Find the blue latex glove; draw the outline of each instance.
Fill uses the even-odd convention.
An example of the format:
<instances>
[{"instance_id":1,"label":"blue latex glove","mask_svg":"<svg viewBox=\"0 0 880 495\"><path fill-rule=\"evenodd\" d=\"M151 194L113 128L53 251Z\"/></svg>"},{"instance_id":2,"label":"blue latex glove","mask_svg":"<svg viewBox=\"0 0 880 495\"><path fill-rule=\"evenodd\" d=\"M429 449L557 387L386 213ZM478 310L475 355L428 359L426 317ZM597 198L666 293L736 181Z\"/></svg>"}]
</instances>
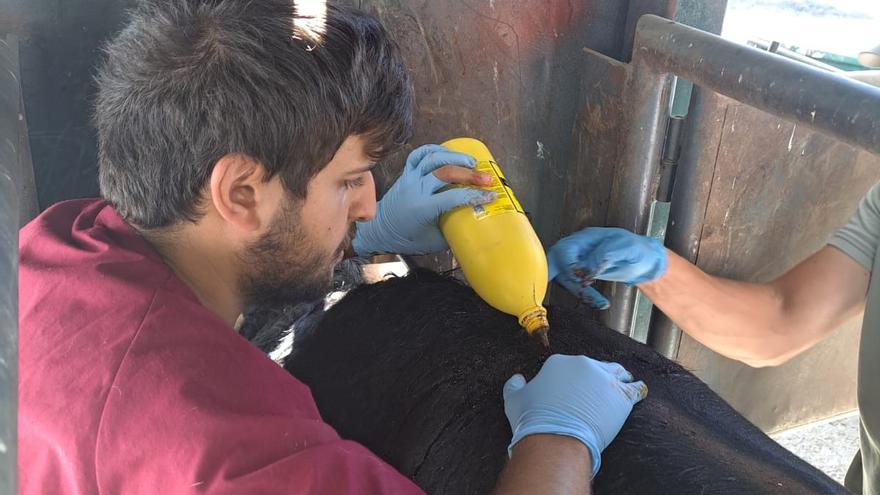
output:
<instances>
[{"instance_id":1,"label":"blue latex glove","mask_svg":"<svg viewBox=\"0 0 880 495\"><path fill-rule=\"evenodd\" d=\"M668 255L662 244L655 239L635 234L627 230L618 228L587 228L559 240L548 252L548 278L557 282L569 291L597 309L608 309L609 301L589 284L595 280L605 280L633 285L657 279L665 273L668 265Z\"/></svg>"},{"instance_id":2,"label":"blue latex glove","mask_svg":"<svg viewBox=\"0 0 880 495\"><path fill-rule=\"evenodd\" d=\"M445 251L448 245L438 226L438 220L440 215L460 206L484 204L495 200L495 193L487 190L468 187L454 188L438 193L447 183L437 178L432 172L445 165L455 165L473 169L476 163L475 159L468 155L450 151L440 145L424 145L414 150L408 157L402 174L377 205L376 216L369 222L358 223L352 245L357 254L363 256L375 253L426 254Z\"/></svg>"},{"instance_id":3,"label":"blue latex glove","mask_svg":"<svg viewBox=\"0 0 880 495\"><path fill-rule=\"evenodd\" d=\"M601 462L601 453L618 434L634 405L647 395L647 386L641 381L633 381L632 375L619 364L599 361L583 356L569 356L556 354L549 357L533 380L527 383L522 375L513 375L503 387L504 406L513 434L509 449L509 454L517 442L528 435L537 434L557 434L576 438L588 446L592 459L592 477L598 472Z\"/></svg>"}]
</instances>

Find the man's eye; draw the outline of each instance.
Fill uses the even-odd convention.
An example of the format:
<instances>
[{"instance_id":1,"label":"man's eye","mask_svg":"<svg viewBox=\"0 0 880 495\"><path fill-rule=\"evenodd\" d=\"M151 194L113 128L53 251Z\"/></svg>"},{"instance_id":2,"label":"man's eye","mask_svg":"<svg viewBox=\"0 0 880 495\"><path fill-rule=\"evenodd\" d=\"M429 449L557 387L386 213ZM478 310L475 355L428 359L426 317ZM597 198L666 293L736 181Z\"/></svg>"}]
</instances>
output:
<instances>
[{"instance_id":1,"label":"man's eye","mask_svg":"<svg viewBox=\"0 0 880 495\"><path fill-rule=\"evenodd\" d=\"M359 177L359 178L351 180L345 180L344 183L346 188L350 189L354 189L356 188L364 185L365 181L363 177Z\"/></svg>"}]
</instances>

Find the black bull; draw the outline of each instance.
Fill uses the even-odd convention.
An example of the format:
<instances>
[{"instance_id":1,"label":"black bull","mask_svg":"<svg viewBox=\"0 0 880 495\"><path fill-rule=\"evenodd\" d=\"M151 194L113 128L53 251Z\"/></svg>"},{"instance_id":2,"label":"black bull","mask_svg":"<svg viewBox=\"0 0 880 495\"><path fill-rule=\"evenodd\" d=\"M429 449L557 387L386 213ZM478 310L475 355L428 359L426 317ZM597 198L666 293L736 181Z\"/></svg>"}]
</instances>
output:
<instances>
[{"instance_id":1,"label":"black bull","mask_svg":"<svg viewBox=\"0 0 880 495\"><path fill-rule=\"evenodd\" d=\"M521 332L515 319L487 307L471 289L449 278L421 271L406 277L356 289L326 313L318 329L296 333L293 350L284 367L310 387L323 417L344 437L362 443L430 493L489 493L507 459L507 444L511 434L503 409L501 392L504 382L515 372L530 378L538 371L545 355ZM596 494L673 494L846 493L842 487L768 438L689 372L650 349L570 310L553 307L549 308L551 353L582 354L598 359L619 362L649 386L649 396L635 408L617 438L602 454L602 467L592 486Z\"/></svg>"}]
</instances>

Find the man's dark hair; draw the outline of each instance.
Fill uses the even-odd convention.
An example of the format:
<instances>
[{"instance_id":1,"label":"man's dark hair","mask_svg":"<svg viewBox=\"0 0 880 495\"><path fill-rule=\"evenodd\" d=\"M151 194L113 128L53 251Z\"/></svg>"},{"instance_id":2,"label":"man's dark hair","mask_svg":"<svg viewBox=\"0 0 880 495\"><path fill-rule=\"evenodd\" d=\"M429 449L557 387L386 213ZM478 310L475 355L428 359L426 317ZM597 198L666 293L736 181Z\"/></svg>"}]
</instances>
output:
<instances>
[{"instance_id":1,"label":"man's dark hair","mask_svg":"<svg viewBox=\"0 0 880 495\"><path fill-rule=\"evenodd\" d=\"M98 134L100 187L103 195L129 223L142 230L164 228L183 220L197 221L198 200L216 162L226 154L241 153L259 161L272 177L277 174L294 197L305 198L307 182L327 164L345 139L352 134L364 135L370 159L378 160L402 147L411 135L413 98L410 80L396 44L376 19L355 10L328 5L322 31L296 28L301 21L294 0L147 0L132 12L128 25L105 47L106 59L97 76L98 91L94 119Z\"/></svg>"}]
</instances>

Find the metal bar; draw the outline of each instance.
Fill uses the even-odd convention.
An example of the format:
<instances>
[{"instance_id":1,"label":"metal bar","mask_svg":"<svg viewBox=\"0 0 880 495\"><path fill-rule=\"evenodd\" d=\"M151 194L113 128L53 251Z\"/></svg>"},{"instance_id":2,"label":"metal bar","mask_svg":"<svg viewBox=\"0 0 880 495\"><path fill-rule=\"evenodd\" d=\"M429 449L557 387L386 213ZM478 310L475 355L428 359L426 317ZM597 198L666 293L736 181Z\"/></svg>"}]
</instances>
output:
<instances>
[{"instance_id":1,"label":"metal bar","mask_svg":"<svg viewBox=\"0 0 880 495\"><path fill-rule=\"evenodd\" d=\"M643 56L635 52L625 94L625 100L631 112L628 122L628 131L624 140L620 167L614 177L606 224L612 226L622 227L638 233L646 233L651 203L656 191L661 152L664 144L663 133L666 126L670 77L650 67ZM611 307L603 316L605 325L629 336L635 302L635 289L621 284L612 284L610 290Z\"/></svg>"},{"instance_id":2,"label":"metal bar","mask_svg":"<svg viewBox=\"0 0 880 495\"><path fill-rule=\"evenodd\" d=\"M640 24L639 54L651 59L652 66L692 80L700 86L802 124L875 153L880 149L880 129L877 125L880 114L880 90L855 83L835 74L775 55L735 44L706 33L661 19L646 16ZM666 246L691 262L696 262L702 224L702 209L693 207L701 203L700 172L698 168L701 158L691 151L701 148L694 143L707 138L704 134L712 130L695 122L680 158L666 239ZM647 343L667 357L676 359L681 339L681 331L665 314L654 308ZM694 115L701 115L702 98L697 94L693 100ZM784 84L793 80L797 85Z\"/></svg>"},{"instance_id":3,"label":"metal bar","mask_svg":"<svg viewBox=\"0 0 880 495\"><path fill-rule=\"evenodd\" d=\"M17 42L12 36L0 37L0 493L16 493L17 453L17 388L18 368L17 364L18 348L18 285L17 281L19 206L16 179L19 167L18 154L19 144L18 121L20 98L17 57Z\"/></svg>"},{"instance_id":4,"label":"metal bar","mask_svg":"<svg viewBox=\"0 0 880 495\"><path fill-rule=\"evenodd\" d=\"M674 116L669 118L666 131L664 148L662 153L660 173L660 179L656 195L657 201L670 202L674 185L678 160L680 155L682 134L684 126L685 117L681 116Z\"/></svg>"},{"instance_id":5,"label":"metal bar","mask_svg":"<svg viewBox=\"0 0 880 495\"><path fill-rule=\"evenodd\" d=\"M773 54L723 39L718 36L651 15L645 15L639 20L634 51L634 64L640 61L661 73L670 73L689 80L696 84L764 111L799 123L875 154L880 154L880 89Z\"/></svg>"},{"instance_id":6,"label":"metal bar","mask_svg":"<svg viewBox=\"0 0 880 495\"><path fill-rule=\"evenodd\" d=\"M621 52L621 60L628 63L632 57L632 52L638 20L644 15L651 14L672 19L675 15L677 4L677 0L629 0L626 20L623 31L623 40Z\"/></svg>"},{"instance_id":7,"label":"metal bar","mask_svg":"<svg viewBox=\"0 0 880 495\"><path fill-rule=\"evenodd\" d=\"M607 224L626 228L638 233L646 233L649 206L655 196L665 114L669 77L674 76L686 79L700 86L765 111L796 122L876 154L880 154L880 89L772 54L722 39L718 36L653 15L645 15L638 21L627 91L627 104L632 110L619 171L615 175ZM635 288L613 283L611 290L611 307L605 317L607 326L629 334L635 300ZM674 205L670 223L679 222L680 210ZM662 336L648 336L655 341ZM677 197L673 203L683 201Z\"/></svg>"},{"instance_id":8,"label":"metal bar","mask_svg":"<svg viewBox=\"0 0 880 495\"><path fill-rule=\"evenodd\" d=\"M710 142L717 139L715 126L707 125L700 120L704 117L703 106L703 97L701 88L695 87L691 100L687 128L683 135L682 148L678 161L673 188L665 239L666 246L690 262L695 262L697 257L706 198L708 194L709 181L700 176L699 164L704 157L696 151L704 148L699 143ZM661 311L655 307L652 312L647 340L647 344L669 359L676 359L681 341L681 330Z\"/></svg>"}]
</instances>

